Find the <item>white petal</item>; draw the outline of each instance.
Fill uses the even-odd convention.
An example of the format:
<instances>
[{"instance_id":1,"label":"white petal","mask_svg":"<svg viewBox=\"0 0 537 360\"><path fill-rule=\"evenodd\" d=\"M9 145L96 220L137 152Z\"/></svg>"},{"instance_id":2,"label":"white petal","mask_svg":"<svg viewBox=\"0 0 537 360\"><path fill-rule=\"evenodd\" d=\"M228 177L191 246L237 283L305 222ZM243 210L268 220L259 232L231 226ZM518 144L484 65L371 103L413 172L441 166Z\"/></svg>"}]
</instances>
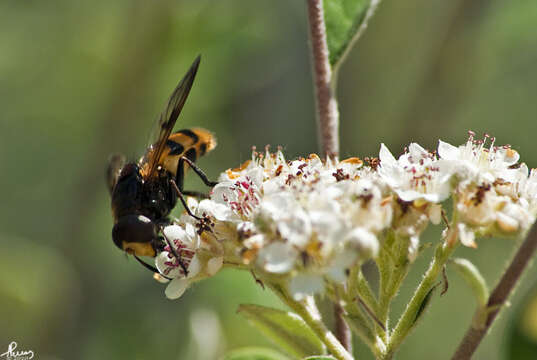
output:
<instances>
[{"instance_id":1,"label":"white petal","mask_svg":"<svg viewBox=\"0 0 537 360\"><path fill-rule=\"evenodd\" d=\"M189 196L187 196L186 199L187 205L189 209L193 212L195 212L195 210L198 206L198 201L196 198Z\"/></svg>"},{"instance_id":2,"label":"white petal","mask_svg":"<svg viewBox=\"0 0 537 360\"><path fill-rule=\"evenodd\" d=\"M283 215L288 213L291 209L295 207L296 201L290 193L283 193L281 192L264 198L259 210L263 218L275 220L281 218Z\"/></svg>"},{"instance_id":3,"label":"white petal","mask_svg":"<svg viewBox=\"0 0 537 360\"><path fill-rule=\"evenodd\" d=\"M173 278L175 279L171 280L167 287L166 286L165 294L168 299L176 299L182 296L189 284L189 281L185 279L181 278Z\"/></svg>"},{"instance_id":4,"label":"white petal","mask_svg":"<svg viewBox=\"0 0 537 360\"><path fill-rule=\"evenodd\" d=\"M215 218L216 220L221 221L228 221L235 220L239 219L228 206L208 199L205 199L200 202L197 212L198 214L203 215L204 213Z\"/></svg>"},{"instance_id":5,"label":"white petal","mask_svg":"<svg viewBox=\"0 0 537 360\"><path fill-rule=\"evenodd\" d=\"M429 204L428 213L429 219L430 219L432 223L436 225L440 223L442 218L442 206L438 204Z\"/></svg>"},{"instance_id":6,"label":"white petal","mask_svg":"<svg viewBox=\"0 0 537 360\"><path fill-rule=\"evenodd\" d=\"M197 234L197 230L194 224L190 223L188 223L186 224L184 229L187 235L190 239L195 237Z\"/></svg>"},{"instance_id":7,"label":"white petal","mask_svg":"<svg viewBox=\"0 0 537 360\"><path fill-rule=\"evenodd\" d=\"M415 200L420 199L424 197L424 194L416 191L414 190L399 190L399 189L395 191L401 200L411 202Z\"/></svg>"},{"instance_id":8,"label":"white petal","mask_svg":"<svg viewBox=\"0 0 537 360\"><path fill-rule=\"evenodd\" d=\"M262 248L265 242L265 235L261 234L256 234L244 240L243 243L246 248L253 249L257 249Z\"/></svg>"},{"instance_id":9,"label":"white petal","mask_svg":"<svg viewBox=\"0 0 537 360\"><path fill-rule=\"evenodd\" d=\"M311 225L310 219L306 213L301 209L296 209L289 218L281 219L277 224L277 228L283 238L290 242L290 243L301 247L305 246L310 239L312 230Z\"/></svg>"},{"instance_id":10,"label":"white petal","mask_svg":"<svg viewBox=\"0 0 537 360\"><path fill-rule=\"evenodd\" d=\"M263 177L264 177L263 169L260 167L256 167L247 171L246 176L251 180L253 185L259 188L262 186Z\"/></svg>"},{"instance_id":11,"label":"white petal","mask_svg":"<svg viewBox=\"0 0 537 360\"><path fill-rule=\"evenodd\" d=\"M339 242L343 235L344 235L345 225L342 221L343 216L341 215L339 209L330 211L312 211L308 214L311 220L311 231L315 233L320 241L324 243L325 247L328 243L334 243ZM310 235L306 241L310 240L311 233ZM324 250L328 251L329 249Z\"/></svg>"},{"instance_id":12,"label":"white petal","mask_svg":"<svg viewBox=\"0 0 537 360\"><path fill-rule=\"evenodd\" d=\"M459 222L458 226L459 238L462 244L468 247L475 248L477 248L477 244L475 242L475 233L464 224Z\"/></svg>"},{"instance_id":13,"label":"white petal","mask_svg":"<svg viewBox=\"0 0 537 360\"><path fill-rule=\"evenodd\" d=\"M201 263L197 254L195 254L192 258L188 267L188 273L187 278L192 278L199 274L202 267Z\"/></svg>"},{"instance_id":14,"label":"white petal","mask_svg":"<svg viewBox=\"0 0 537 360\"><path fill-rule=\"evenodd\" d=\"M183 228L175 224L165 227L163 231L164 235L173 243L173 240L178 240L182 242L187 238L187 234Z\"/></svg>"},{"instance_id":15,"label":"white petal","mask_svg":"<svg viewBox=\"0 0 537 360\"><path fill-rule=\"evenodd\" d=\"M274 242L260 250L257 259L258 266L262 267L265 271L278 274L288 273L293 267L298 254L298 253L290 244L281 242Z\"/></svg>"},{"instance_id":16,"label":"white petal","mask_svg":"<svg viewBox=\"0 0 537 360\"><path fill-rule=\"evenodd\" d=\"M452 145L441 140L439 140L438 149L438 153L441 158L448 160L458 160L460 155L460 151L459 148Z\"/></svg>"},{"instance_id":17,"label":"white petal","mask_svg":"<svg viewBox=\"0 0 537 360\"><path fill-rule=\"evenodd\" d=\"M155 259L155 265L158 270L161 274L166 276L170 278L183 277L182 270L177 266L170 266L165 263L175 263L175 259L170 258L170 253L163 250Z\"/></svg>"},{"instance_id":18,"label":"white petal","mask_svg":"<svg viewBox=\"0 0 537 360\"><path fill-rule=\"evenodd\" d=\"M340 253L332 259L332 264L329 268L327 274L331 279L337 282L343 283L347 280L346 270L354 264L357 259L358 255L355 251L345 251Z\"/></svg>"},{"instance_id":19,"label":"white petal","mask_svg":"<svg viewBox=\"0 0 537 360\"><path fill-rule=\"evenodd\" d=\"M291 279L289 286L289 290L294 300L298 301L302 300L309 295L321 292L324 288L324 282L321 276L312 274L299 274Z\"/></svg>"},{"instance_id":20,"label":"white petal","mask_svg":"<svg viewBox=\"0 0 537 360\"><path fill-rule=\"evenodd\" d=\"M234 186L234 182L228 181L223 182L219 182L212 190L211 195L211 199L217 202L222 204L226 204L230 201L234 201L236 198L235 194L232 189Z\"/></svg>"},{"instance_id":21,"label":"white petal","mask_svg":"<svg viewBox=\"0 0 537 360\"><path fill-rule=\"evenodd\" d=\"M168 266L164 264L168 259L168 252L165 252L165 251L158 254L155 259L155 264L160 273L164 273Z\"/></svg>"},{"instance_id":22,"label":"white petal","mask_svg":"<svg viewBox=\"0 0 537 360\"><path fill-rule=\"evenodd\" d=\"M422 147L418 144L416 143L410 143L408 149L409 149L409 153L413 158L414 156L414 161L418 161L418 159L423 157L424 156L428 156L429 152Z\"/></svg>"},{"instance_id":23,"label":"white petal","mask_svg":"<svg viewBox=\"0 0 537 360\"><path fill-rule=\"evenodd\" d=\"M375 235L361 228L355 228L346 236L345 241L351 245L357 247L359 257L364 259L377 256L379 249L379 244L378 240Z\"/></svg>"},{"instance_id":24,"label":"white petal","mask_svg":"<svg viewBox=\"0 0 537 360\"><path fill-rule=\"evenodd\" d=\"M414 262L419 254L419 237L417 236L411 236L409 240L411 240L409 242L408 257L410 262Z\"/></svg>"},{"instance_id":25,"label":"white petal","mask_svg":"<svg viewBox=\"0 0 537 360\"><path fill-rule=\"evenodd\" d=\"M207 273L211 276L215 274L222 268L223 264L223 257L216 257L210 259L207 264Z\"/></svg>"},{"instance_id":26,"label":"white petal","mask_svg":"<svg viewBox=\"0 0 537 360\"><path fill-rule=\"evenodd\" d=\"M501 212L497 214L497 221L498 225L503 232L509 233L518 231L519 227L519 223L516 219L505 214Z\"/></svg>"},{"instance_id":27,"label":"white petal","mask_svg":"<svg viewBox=\"0 0 537 360\"><path fill-rule=\"evenodd\" d=\"M396 163L396 159L395 158L390 151L385 145L384 143L381 143L381 147L379 153L379 158L381 162L381 165L395 164Z\"/></svg>"}]
</instances>

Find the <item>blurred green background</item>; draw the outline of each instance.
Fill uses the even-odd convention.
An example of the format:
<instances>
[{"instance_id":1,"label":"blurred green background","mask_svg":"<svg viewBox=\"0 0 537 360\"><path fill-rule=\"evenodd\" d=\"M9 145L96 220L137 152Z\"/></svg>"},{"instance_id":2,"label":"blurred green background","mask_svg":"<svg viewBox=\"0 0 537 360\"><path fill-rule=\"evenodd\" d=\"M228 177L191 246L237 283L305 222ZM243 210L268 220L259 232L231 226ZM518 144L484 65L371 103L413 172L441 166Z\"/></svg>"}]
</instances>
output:
<instances>
[{"instance_id":1,"label":"blurred green background","mask_svg":"<svg viewBox=\"0 0 537 360\"><path fill-rule=\"evenodd\" d=\"M213 359L228 350L247 345L269 345L268 341L234 312L240 303L278 304L272 295L256 286L249 274L228 270L195 286L176 302L165 299L162 285L114 246L110 237L112 222L104 176L108 154L121 151L133 159L143 154L152 125L170 93L197 54L202 53L202 63L191 95L177 127L203 126L217 133L219 148L199 162L212 178L250 157L250 146L283 145L288 158L317 151L304 1L273 0L169 1L69 1L1 0L0 7L0 154L2 193L0 217L0 353L15 339L21 349L32 349L38 359ZM500 0L384 0L365 34L342 67L339 85L342 157L376 155L382 141L396 154L411 140L433 149L439 138L452 143L463 143L468 129L497 135L499 144L511 143L530 167L537 167L537 2L533 0L504 1ZM436 299L424 322L403 345L398 359L449 359L468 325L475 306L470 289L452 271L448 294ZM476 359L536 359L537 300L531 300L537 285L534 266L477 354ZM457 255L471 258L493 285L516 246L512 240L484 239L477 250L460 249ZM417 262L398 299L393 313L398 315L427 265L431 250ZM358 359L371 359L366 348L356 342ZM189 176L187 187L203 189L198 178ZM438 238L438 229L433 229L427 242Z\"/></svg>"}]
</instances>

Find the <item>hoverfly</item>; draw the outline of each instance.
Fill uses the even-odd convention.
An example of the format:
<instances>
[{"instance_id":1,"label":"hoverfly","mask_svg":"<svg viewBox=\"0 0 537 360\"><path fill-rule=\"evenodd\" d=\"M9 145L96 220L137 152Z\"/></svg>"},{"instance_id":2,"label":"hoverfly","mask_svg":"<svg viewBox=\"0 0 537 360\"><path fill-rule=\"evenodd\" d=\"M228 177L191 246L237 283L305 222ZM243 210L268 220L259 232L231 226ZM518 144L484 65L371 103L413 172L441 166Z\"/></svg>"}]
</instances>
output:
<instances>
[{"instance_id":1,"label":"hoverfly","mask_svg":"<svg viewBox=\"0 0 537 360\"><path fill-rule=\"evenodd\" d=\"M158 120L159 133L156 141L148 147L143 157L137 162L126 163L124 155L115 155L111 157L107 173L114 224L112 231L112 238L116 246L135 257L137 261L150 270L158 273L157 269L141 260L140 256L154 256L168 244L186 273L186 268L166 237L158 235L163 227L170 223L168 216L177 203L177 198L181 201L188 214L199 220L189 209L183 195L200 195L196 193L183 190L183 178L188 167L192 168L208 187L213 187L217 183L209 181L206 175L193 162L216 146L216 140L209 131L199 128L185 129L172 133L176 121L181 112L191 88L201 60L198 56L169 98L167 105Z\"/></svg>"}]
</instances>

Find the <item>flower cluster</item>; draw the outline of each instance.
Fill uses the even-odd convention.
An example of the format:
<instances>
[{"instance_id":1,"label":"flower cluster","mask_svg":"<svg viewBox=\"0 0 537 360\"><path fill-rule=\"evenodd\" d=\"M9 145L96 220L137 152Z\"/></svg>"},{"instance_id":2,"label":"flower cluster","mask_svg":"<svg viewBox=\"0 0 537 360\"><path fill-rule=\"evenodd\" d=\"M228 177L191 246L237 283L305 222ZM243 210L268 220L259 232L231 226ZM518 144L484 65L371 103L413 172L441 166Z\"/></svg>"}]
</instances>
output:
<instances>
[{"instance_id":1,"label":"flower cluster","mask_svg":"<svg viewBox=\"0 0 537 360\"><path fill-rule=\"evenodd\" d=\"M189 208L201 221L185 214L172 225L163 230L168 246L156 258L157 267L161 274L172 279L165 293L172 298L180 296L191 282L214 274L225 264L248 268L265 280L285 281L295 300L322 290L327 282L339 283L345 281L347 270L377 256L387 235L406 241L410 262L418 256L419 236L429 223L439 224L442 219L442 202L452 195L454 202L452 221L457 231L457 236L464 245L476 247L475 237L487 235L517 235L526 231L535 219L537 211L537 172L517 163L519 154L508 146L496 147L493 139L475 140L472 132L467 143L457 148L440 140L437 152L430 152L412 142L399 158L395 158L383 143L378 158L366 159L366 164L357 157L340 161L322 160L316 155L287 162L281 151L259 154L254 151L252 158L237 169L229 169L220 175L219 182L212 190L210 198L200 201L189 199Z\"/></svg>"}]
</instances>

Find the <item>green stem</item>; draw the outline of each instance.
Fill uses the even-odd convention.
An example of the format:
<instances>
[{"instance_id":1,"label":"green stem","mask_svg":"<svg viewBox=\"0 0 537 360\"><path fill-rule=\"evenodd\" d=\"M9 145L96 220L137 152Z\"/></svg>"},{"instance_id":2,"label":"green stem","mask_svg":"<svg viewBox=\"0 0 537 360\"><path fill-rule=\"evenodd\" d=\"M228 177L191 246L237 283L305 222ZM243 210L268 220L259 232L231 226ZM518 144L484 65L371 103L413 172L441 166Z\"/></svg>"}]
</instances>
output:
<instances>
[{"instance_id":1,"label":"green stem","mask_svg":"<svg viewBox=\"0 0 537 360\"><path fill-rule=\"evenodd\" d=\"M338 360L352 360L354 359L341 344L330 330L326 327L316 306L313 297L309 296L305 299L300 301L294 300L287 290L282 285L276 284L271 284L269 285L280 299L302 318L326 346L329 352Z\"/></svg>"},{"instance_id":2,"label":"green stem","mask_svg":"<svg viewBox=\"0 0 537 360\"><path fill-rule=\"evenodd\" d=\"M437 278L456 247L456 241L446 241L438 246L433 259L423 279L417 288L412 298L398 322L389 339L383 359L391 359L394 353L403 341L413 327L416 321L418 316L423 308L424 301L434 286ZM455 232L453 232L448 236L456 236Z\"/></svg>"},{"instance_id":3,"label":"green stem","mask_svg":"<svg viewBox=\"0 0 537 360\"><path fill-rule=\"evenodd\" d=\"M347 287L347 291L344 291L345 309L347 313L347 320L351 328L371 350L377 357L381 352L378 341L375 336L380 333L382 337L384 330L375 323L378 319L377 313L378 303L367 281L361 271L361 267L358 265L350 269ZM363 309L359 303L361 299L373 314L374 318Z\"/></svg>"},{"instance_id":4,"label":"green stem","mask_svg":"<svg viewBox=\"0 0 537 360\"><path fill-rule=\"evenodd\" d=\"M355 300L356 296L359 295L362 299L376 315L378 312L378 302L375 296L363 274L360 266L356 266L351 269L349 276L349 289L351 296L351 300Z\"/></svg>"},{"instance_id":5,"label":"green stem","mask_svg":"<svg viewBox=\"0 0 537 360\"><path fill-rule=\"evenodd\" d=\"M394 234L391 234L384 245L379 258L379 268L380 278L378 314L379 314L379 320L385 324L385 328L389 329L389 313L392 301L397 294L401 285L408 272L409 265L408 256L408 247L409 239L400 238L396 239ZM388 333L382 338L387 342Z\"/></svg>"}]
</instances>

